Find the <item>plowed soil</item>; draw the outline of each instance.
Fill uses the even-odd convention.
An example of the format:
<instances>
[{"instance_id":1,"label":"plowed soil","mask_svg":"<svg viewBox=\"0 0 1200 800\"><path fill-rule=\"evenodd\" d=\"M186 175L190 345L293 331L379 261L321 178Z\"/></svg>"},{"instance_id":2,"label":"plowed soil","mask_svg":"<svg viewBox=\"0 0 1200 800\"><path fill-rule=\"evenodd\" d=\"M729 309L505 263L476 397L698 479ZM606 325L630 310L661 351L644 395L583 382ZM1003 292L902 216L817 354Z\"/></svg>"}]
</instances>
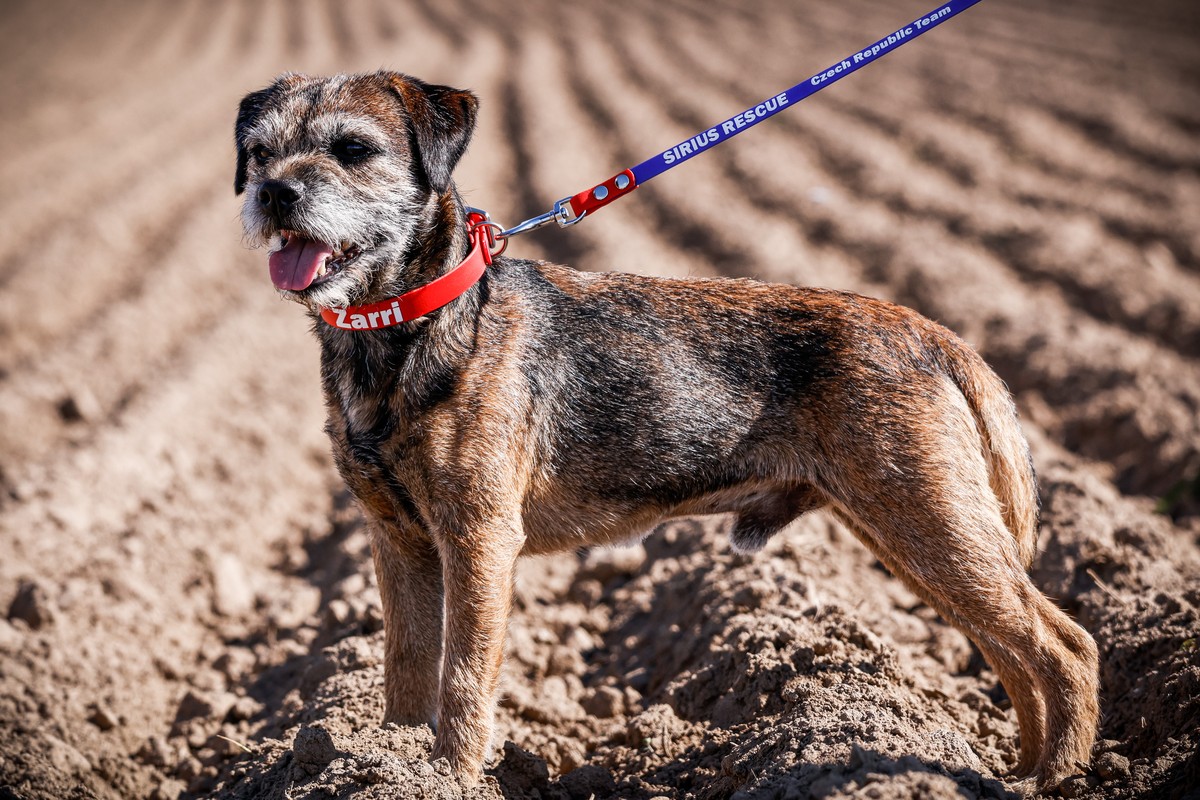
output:
<instances>
[{"instance_id":1,"label":"plowed soil","mask_svg":"<svg viewBox=\"0 0 1200 800\"><path fill-rule=\"evenodd\" d=\"M243 248L233 188L233 117L239 98L285 69L321 73L389 67L479 92L480 126L457 177L468 200L511 223L789 86L929 10L926 1L557 3L544 0L482 9L461 0L129 3L10 0L0 7L0 228L0 798L492 798L1009 797L1016 718L1002 687L969 643L902 587L839 525L820 513L802 519L755 558L731 554L720 519L663 525L640 546L524 563L511 632L495 758L483 784L466 791L429 760L429 729L382 727L381 620L366 536L327 454L315 346L299 308L276 300L263 255ZM1093 766L1059 788L1066 797L1200 798L1200 6L1181 0L990 0L792 110L675 170L571 231L546 230L512 242L513 252L592 270L736 276L849 289L907 304L953 328L979 349L1016 394L1040 476L1043 520L1035 580L1097 638L1102 658L1103 722Z\"/></svg>"}]
</instances>

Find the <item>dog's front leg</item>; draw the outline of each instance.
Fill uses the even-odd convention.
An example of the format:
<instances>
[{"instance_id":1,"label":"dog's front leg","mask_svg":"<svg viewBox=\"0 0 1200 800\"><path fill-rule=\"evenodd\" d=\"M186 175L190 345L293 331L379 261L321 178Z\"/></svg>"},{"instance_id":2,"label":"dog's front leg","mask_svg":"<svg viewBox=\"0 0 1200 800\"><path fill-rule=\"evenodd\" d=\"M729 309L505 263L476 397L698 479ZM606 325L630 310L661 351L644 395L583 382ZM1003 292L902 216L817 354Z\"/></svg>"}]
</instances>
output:
<instances>
[{"instance_id":1,"label":"dog's front leg","mask_svg":"<svg viewBox=\"0 0 1200 800\"><path fill-rule=\"evenodd\" d=\"M436 547L425 531L416 523L400 524L375 522L373 528L372 549L383 608L385 628L385 722L409 725L433 723L435 719L442 641L443 616L442 567Z\"/></svg>"},{"instance_id":2,"label":"dog's front leg","mask_svg":"<svg viewBox=\"0 0 1200 800\"><path fill-rule=\"evenodd\" d=\"M442 552L446 609L445 642L438 710L438 729L433 752L434 758L445 757L457 773L470 780L478 777L491 744L496 699L512 597L516 561L524 540L521 525L516 518L480 525L471 525L460 533L444 537Z\"/></svg>"}]
</instances>

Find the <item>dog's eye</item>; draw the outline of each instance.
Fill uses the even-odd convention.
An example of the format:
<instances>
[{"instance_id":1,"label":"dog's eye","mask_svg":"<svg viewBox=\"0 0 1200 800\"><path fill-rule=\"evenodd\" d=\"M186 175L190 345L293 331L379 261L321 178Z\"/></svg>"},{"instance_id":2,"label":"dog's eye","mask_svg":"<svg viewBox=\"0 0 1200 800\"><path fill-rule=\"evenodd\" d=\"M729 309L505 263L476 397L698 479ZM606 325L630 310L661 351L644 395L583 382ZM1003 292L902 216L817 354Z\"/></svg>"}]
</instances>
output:
<instances>
[{"instance_id":1,"label":"dog's eye","mask_svg":"<svg viewBox=\"0 0 1200 800\"><path fill-rule=\"evenodd\" d=\"M251 148L250 153L259 164L265 163L270 158L272 154L270 150L264 146L258 145Z\"/></svg>"},{"instance_id":2,"label":"dog's eye","mask_svg":"<svg viewBox=\"0 0 1200 800\"><path fill-rule=\"evenodd\" d=\"M351 139L342 139L331 144L330 152L341 162L348 165L357 163L372 155L374 151L367 145L359 141Z\"/></svg>"}]
</instances>

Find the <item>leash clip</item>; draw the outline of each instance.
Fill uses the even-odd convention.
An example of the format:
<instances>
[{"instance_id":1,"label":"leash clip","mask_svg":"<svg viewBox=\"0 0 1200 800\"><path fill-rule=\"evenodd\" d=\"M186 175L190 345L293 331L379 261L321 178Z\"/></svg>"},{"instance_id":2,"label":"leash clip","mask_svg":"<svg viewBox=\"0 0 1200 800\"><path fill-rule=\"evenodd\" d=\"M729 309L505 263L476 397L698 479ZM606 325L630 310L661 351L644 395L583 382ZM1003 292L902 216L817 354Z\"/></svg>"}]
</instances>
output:
<instances>
[{"instance_id":1,"label":"leash clip","mask_svg":"<svg viewBox=\"0 0 1200 800\"><path fill-rule=\"evenodd\" d=\"M579 223L587 213L576 215L571 204L571 197L566 197L556 201L552 210L524 221L508 229L493 221L485 210L468 206L464 208L468 215L469 232L473 237L476 231L482 228L486 237L489 264L491 259L503 253L507 246L508 238L542 227L552 222L557 222L560 227L565 227Z\"/></svg>"},{"instance_id":2,"label":"leash clip","mask_svg":"<svg viewBox=\"0 0 1200 800\"><path fill-rule=\"evenodd\" d=\"M542 227L552 222L557 222L561 228L575 224L581 220L583 216L575 216L570 204L570 197L556 201L552 210L524 221L508 229L500 230L496 235L502 238L520 234Z\"/></svg>"}]
</instances>

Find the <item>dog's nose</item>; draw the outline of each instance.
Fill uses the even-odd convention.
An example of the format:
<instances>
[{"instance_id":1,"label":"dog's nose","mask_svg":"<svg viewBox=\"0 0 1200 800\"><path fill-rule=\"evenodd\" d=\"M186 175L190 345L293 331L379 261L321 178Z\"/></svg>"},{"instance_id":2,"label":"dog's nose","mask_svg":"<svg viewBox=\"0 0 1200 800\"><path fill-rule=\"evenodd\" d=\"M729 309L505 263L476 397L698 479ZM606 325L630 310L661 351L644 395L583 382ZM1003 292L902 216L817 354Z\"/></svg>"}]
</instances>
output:
<instances>
[{"instance_id":1,"label":"dog's nose","mask_svg":"<svg viewBox=\"0 0 1200 800\"><path fill-rule=\"evenodd\" d=\"M294 205L299 201L301 195L292 186L280 181L271 180L263 183L258 192L258 200L262 208L278 220L285 214L293 209Z\"/></svg>"}]
</instances>

